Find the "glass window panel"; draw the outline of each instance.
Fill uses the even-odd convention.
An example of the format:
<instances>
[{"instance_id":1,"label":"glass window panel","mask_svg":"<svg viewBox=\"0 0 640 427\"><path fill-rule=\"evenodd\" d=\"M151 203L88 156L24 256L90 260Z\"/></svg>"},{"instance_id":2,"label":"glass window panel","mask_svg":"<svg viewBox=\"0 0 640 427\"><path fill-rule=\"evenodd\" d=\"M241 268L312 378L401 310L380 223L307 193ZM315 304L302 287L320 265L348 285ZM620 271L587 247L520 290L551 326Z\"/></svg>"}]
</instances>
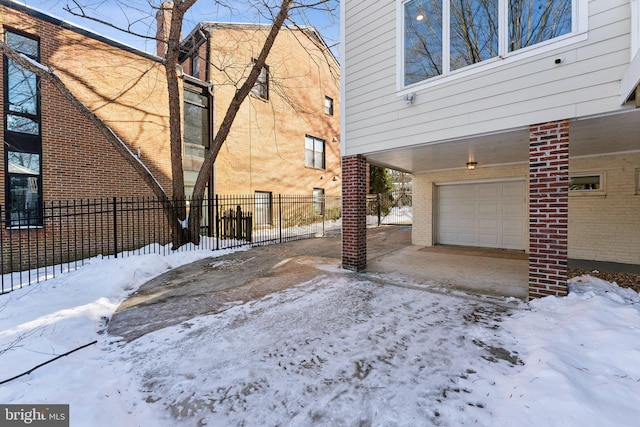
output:
<instances>
[{"instance_id":1,"label":"glass window panel","mask_svg":"<svg viewBox=\"0 0 640 427\"><path fill-rule=\"evenodd\" d=\"M571 32L572 28L572 0L509 0L508 7L509 33L509 51L513 51L540 43Z\"/></svg>"},{"instance_id":2,"label":"glass window panel","mask_svg":"<svg viewBox=\"0 0 640 427\"><path fill-rule=\"evenodd\" d=\"M208 97L204 95L185 90L184 93L184 154L188 156L204 158L205 152L204 148L209 146L209 120Z\"/></svg>"},{"instance_id":3,"label":"glass window panel","mask_svg":"<svg viewBox=\"0 0 640 427\"><path fill-rule=\"evenodd\" d=\"M324 212L324 189L320 188L314 188L313 191L313 197L314 209L316 213L322 215Z\"/></svg>"},{"instance_id":4,"label":"glass window panel","mask_svg":"<svg viewBox=\"0 0 640 427\"><path fill-rule=\"evenodd\" d=\"M404 84L408 85L442 74L442 0L412 0L404 4Z\"/></svg>"},{"instance_id":5,"label":"glass window panel","mask_svg":"<svg viewBox=\"0 0 640 427\"><path fill-rule=\"evenodd\" d=\"M453 0L451 4L450 35L450 69L454 70L498 56L498 0Z\"/></svg>"},{"instance_id":6,"label":"glass window panel","mask_svg":"<svg viewBox=\"0 0 640 427\"><path fill-rule=\"evenodd\" d=\"M592 175L590 176L574 176L570 177L569 182L569 189L573 191L588 191L601 190L601 175Z\"/></svg>"},{"instance_id":7,"label":"glass window panel","mask_svg":"<svg viewBox=\"0 0 640 427\"><path fill-rule=\"evenodd\" d=\"M312 150L306 150L305 153L305 166L310 167L314 167L314 163L313 158L314 158L314 154Z\"/></svg>"},{"instance_id":8,"label":"glass window panel","mask_svg":"<svg viewBox=\"0 0 640 427\"><path fill-rule=\"evenodd\" d=\"M9 111L27 114L34 116L37 114L37 104L38 84L36 75L24 69L11 60L8 60L8 91Z\"/></svg>"},{"instance_id":9,"label":"glass window panel","mask_svg":"<svg viewBox=\"0 0 640 427\"><path fill-rule=\"evenodd\" d=\"M259 75L252 89L252 93L257 96L263 99L268 100L268 81L269 75L268 68L265 64L261 70Z\"/></svg>"},{"instance_id":10,"label":"glass window panel","mask_svg":"<svg viewBox=\"0 0 640 427\"><path fill-rule=\"evenodd\" d=\"M10 47L19 52L36 59L39 57L39 41L13 32L7 31L6 34L6 42Z\"/></svg>"},{"instance_id":11,"label":"glass window panel","mask_svg":"<svg viewBox=\"0 0 640 427\"><path fill-rule=\"evenodd\" d=\"M325 109L325 114L329 115L333 115L333 99L329 97L325 97L325 101L324 105Z\"/></svg>"},{"instance_id":12,"label":"glass window panel","mask_svg":"<svg viewBox=\"0 0 640 427\"><path fill-rule=\"evenodd\" d=\"M7 129L14 132L24 133L28 134L37 135L39 134L39 123L36 121L25 117L8 114L7 117Z\"/></svg>"},{"instance_id":13,"label":"glass window panel","mask_svg":"<svg viewBox=\"0 0 640 427\"><path fill-rule=\"evenodd\" d=\"M193 92L185 89L184 93L184 97L185 101L202 107L207 107L208 105L208 97L202 94Z\"/></svg>"},{"instance_id":14,"label":"glass window panel","mask_svg":"<svg viewBox=\"0 0 640 427\"><path fill-rule=\"evenodd\" d=\"M8 167L8 173L14 173L32 175L36 176L40 174L40 155L33 153L26 153L11 151L7 151Z\"/></svg>"},{"instance_id":15,"label":"glass window panel","mask_svg":"<svg viewBox=\"0 0 640 427\"><path fill-rule=\"evenodd\" d=\"M324 141L320 140L315 140L314 155L314 167L316 168L323 169L325 165L324 164Z\"/></svg>"},{"instance_id":16,"label":"glass window panel","mask_svg":"<svg viewBox=\"0 0 640 427\"><path fill-rule=\"evenodd\" d=\"M10 217L12 226L20 226L39 225L41 220L39 217L39 178L26 176L10 176L10 204L11 208Z\"/></svg>"}]
</instances>

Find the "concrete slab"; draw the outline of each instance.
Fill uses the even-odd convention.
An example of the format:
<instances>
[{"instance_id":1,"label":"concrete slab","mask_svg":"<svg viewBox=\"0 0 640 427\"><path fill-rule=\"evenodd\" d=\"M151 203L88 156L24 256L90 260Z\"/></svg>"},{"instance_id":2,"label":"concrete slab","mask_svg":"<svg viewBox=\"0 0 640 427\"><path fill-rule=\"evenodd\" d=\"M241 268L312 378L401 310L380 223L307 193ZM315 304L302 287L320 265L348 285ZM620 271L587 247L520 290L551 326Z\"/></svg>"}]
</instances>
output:
<instances>
[{"instance_id":1,"label":"concrete slab","mask_svg":"<svg viewBox=\"0 0 640 427\"><path fill-rule=\"evenodd\" d=\"M153 331L182 322L199 315L218 313L236 305L251 301L305 282L321 274L328 275L361 274L339 269L341 237L337 235L254 248L215 258L207 258L169 271L149 281L122 303L109 321L108 334L130 341ZM391 284L424 284L487 295L527 297L527 261L425 251L420 247L411 245L411 227L385 226L368 230L368 267L364 274Z\"/></svg>"},{"instance_id":2,"label":"concrete slab","mask_svg":"<svg viewBox=\"0 0 640 427\"><path fill-rule=\"evenodd\" d=\"M508 259L422 251L419 246L409 246L378 258L368 261L366 273L375 274L405 278L418 283L435 285L445 288L497 296L512 296L526 300L528 295L528 261Z\"/></svg>"}]
</instances>

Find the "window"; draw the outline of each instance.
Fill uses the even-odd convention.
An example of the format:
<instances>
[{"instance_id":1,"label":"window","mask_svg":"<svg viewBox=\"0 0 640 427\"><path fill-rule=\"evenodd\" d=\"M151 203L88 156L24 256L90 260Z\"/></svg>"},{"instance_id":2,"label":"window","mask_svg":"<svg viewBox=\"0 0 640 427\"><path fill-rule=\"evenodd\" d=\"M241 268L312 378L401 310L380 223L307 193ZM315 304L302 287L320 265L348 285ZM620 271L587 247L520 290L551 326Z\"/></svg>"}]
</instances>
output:
<instances>
[{"instance_id":1,"label":"window","mask_svg":"<svg viewBox=\"0 0 640 427\"><path fill-rule=\"evenodd\" d=\"M255 214L254 221L257 226L267 226L272 224L272 193L263 191L255 191Z\"/></svg>"},{"instance_id":2,"label":"window","mask_svg":"<svg viewBox=\"0 0 640 427\"><path fill-rule=\"evenodd\" d=\"M209 96L206 88L185 82L184 97L184 156L204 158L205 154L205 149L209 147L210 133L210 127Z\"/></svg>"},{"instance_id":3,"label":"window","mask_svg":"<svg viewBox=\"0 0 640 427\"><path fill-rule=\"evenodd\" d=\"M41 207L42 203L42 159L41 155L42 147L41 131L39 78L33 73L26 70L5 56L4 61L4 132L5 198L7 205L7 223L14 227L42 225ZM8 30L5 41L10 47L34 60L39 61L39 40Z\"/></svg>"},{"instance_id":4,"label":"window","mask_svg":"<svg viewBox=\"0 0 640 427\"><path fill-rule=\"evenodd\" d=\"M569 181L569 191L590 192L603 192L603 178L602 174L593 174L591 175L580 175L570 176Z\"/></svg>"},{"instance_id":5,"label":"window","mask_svg":"<svg viewBox=\"0 0 640 427\"><path fill-rule=\"evenodd\" d=\"M404 85L406 86L500 56L568 34L573 31L573 16L579 0L469 0L465 1L445 0L411 0L403 3L403 49ZM506 20L501 21L500 16L506 16Z\"/></svg>"},{"instance_id":6,"label":"window","mask_svg":"<svg viewBox=\"0 0 640 427\"><path fill-rule=\"evenodd\" d=\"M324 215L325 197L325 193L323 188L313 188L313 199L314 213L318 215Z\"/></svg>"},{"instance_id":7,"label":"window","mask_svg":"<svg viewBox=\"0 0 640 427\"><path fill-rule=\"evenodd\" d=\"M196 49L191 59L192 64L191 69L191 75L196 78L200 79L200 58L198 49Z\"/></svg>"},{"instance_id":8,"label":"window","mask_svg":"<svg viewBox=\"0 0 640 427\"><path fill-rule=\"evenodd\" d=\"M325 114L332 116L333 116L333 99L327 96L325 96L324 105L324 110Z\"/></svg>"},{"instance_id":9,"label":"window","mask_svg":"<svg viewBox=\"0 0 640 427\"><path fill-rule=\"evenodd\" d=\"M305 166L308 167L318 169L325 169L325 141L308 135L305 135Z\"/></svg>"},{"instance_id":10,"label":"window","mask_svg":"<svg viewBox=\"0 0 640 427\"><path fill-rule=\"evenodd\" d=\"M268 66L264 65L252 89L252 93L256 96L262 99L267 100L269 99L269 71Z\"/></svg>"}]
</instances>

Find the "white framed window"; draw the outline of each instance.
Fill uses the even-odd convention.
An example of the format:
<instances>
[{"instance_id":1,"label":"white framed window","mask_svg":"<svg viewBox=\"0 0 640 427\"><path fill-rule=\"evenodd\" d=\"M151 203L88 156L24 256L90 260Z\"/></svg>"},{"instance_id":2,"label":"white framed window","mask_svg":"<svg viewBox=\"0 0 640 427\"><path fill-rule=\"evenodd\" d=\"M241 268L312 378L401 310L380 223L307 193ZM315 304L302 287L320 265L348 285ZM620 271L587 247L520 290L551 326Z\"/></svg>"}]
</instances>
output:
<instances>
[{"instance_id":1,"label":"white framed window","mask_svg":"<svg viewBox=\"0 0 640 427\"><path fill-rule=\"evenodd\" d=\"M257 226L269 226L273 224L273 196L272 192L264 191L255 191L255 204L254 221Z\"/></svg>"},{"instance_id":2,"label":"white framed window","mask_svg":"<svg viewBox=\"0 0 640 427\"><path fill-rule=\"evenodd\" d=\"M314 213L318 215L324 215L325 199L325 192L323 188L313 188L313 199Z\"/></svg>"},{"instance_id":3,"label":"white framed window","mask_svg":"<svg viewBox=\"0 0 640 427\"><path fill-rule=\"evenodd\" d=\"M333 115L334 108L333 104L333 100L330 96L325 96L324 103L324 111L326 115L334 116Z\"/></svg>"},{"instance_id":4,"label":"white framed window","mask_svg":"<svg viewBox=\"0 0 640 427\"><path fill-rule=\"evenodd\" d=\"M325 141L321 139L309 135L305 135L305 166L310 168L319 169L325 169Z\"/></svg>"},{"instance_id":5,"label":"white framed window","mask_svg":"<svg viewBox=\"0 0 640 427\"><path fill-rule=\"evenodd\" d=\"M463 2L454 0L398 0L398 35L401 60L399 64L399 88L410 86L434 78L444 76L477 64L486 64L515 55L549 46L556 47L558 42L586 31L587 13L587 0L467 0Z\"/></svg>"},{"instance_id":6,"label":"white framed window","mask_svg":"<svg viewBox=\"0 0 640 427\"><path fill-rule=\"evenodd\" d=\"M572 192L593 193L597 192L602 194L604 191L604 174L600 173L596 173L592 174L580 174L570 175L569 180L569 191Z\"/></svg>"}]
</instances>

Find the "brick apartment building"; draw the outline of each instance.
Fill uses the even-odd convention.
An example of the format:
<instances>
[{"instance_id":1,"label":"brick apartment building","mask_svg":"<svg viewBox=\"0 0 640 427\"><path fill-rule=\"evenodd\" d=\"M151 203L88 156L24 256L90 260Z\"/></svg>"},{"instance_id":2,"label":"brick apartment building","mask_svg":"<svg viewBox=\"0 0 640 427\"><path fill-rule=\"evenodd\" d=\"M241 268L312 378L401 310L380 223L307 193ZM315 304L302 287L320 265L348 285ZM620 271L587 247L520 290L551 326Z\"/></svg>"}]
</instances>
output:
<instances>
[{"instance_id":1,"label":"brick apartment building","mask_svg":"<svg viewBox=\"0 0 640 427\"><path fill-rule=\"evenodd\" d=\"M221 194L321 194L338 196L340 192L338 64L314 28L299 30L284 29L279 36L255 90L242 106L232 131L216 162L211 188ZM26 217L36 218L44 202L125 196L152 196L150 189L93 125L49 83L3 57L2 80L4 156L4 172L0 177L4 186L3 210L17 221ZM54 70L70 91L116 133L150 170L167 192L171 192L168 106L164 66L161 58L135 49L12 1L1 0L0 19L5 41L15 49ZM253 53L260 49L268 26L211 24L197 26L184 42L184 150L185 186L189 195L206 148L223 116L234 89L217 70L222 59L241 76L250 68Z\"/></svg>"},{"instance_id":2,"label":"brick apartment building","mask_svg":"<svg viewBox=\"0 0 640 427\"><path fill-rule=\"evenodd\" d=\"M4 223L0 235L3 245L3 267L10 251L12 269L31 267L32 263L19 261L24 251L53 250L50 246L53 229L66 231L71 225L50 227L51 219L43 220L43 212L53 212L52 203L127 197L154 197L152 189L112 145L97 125L90 120L47 79L38 77L3 54L0 68L2 112L0 128L3 138L0 206ZM215 167L209 194L251 194L269 219L273 194L285 194L338 196L340 192L338 65L315 29L282 30L253 93L243 104ZM0 0L0 23L3 41L16 51L51 69L71 93L117 135L131 152L147 167L171 198L171 175L168 97L164 64L161 57L141 51L10 0ZM266 26L200 24L184 42L182 75L185 189L189 195L204 154L225 111L233 89L213 70L218 66L216 53L233 54L232 67L241 79L251 65L252 54L261 48ZM84 230L82 224L77 235L63 239L65 247L96 230ZM67 259L99 253L82 247L77 254L66 254ZM199 40L204 30L215 37ZM296 57L295 65L284 60Z\"/></svg>"},{"instance_id":3,"label":"brick apartment building","mask_svg":"<svg viewBox=\"0 0 640 427\"><path fill-rule=\"evenodd\" d=\"M40 210L45 202L125 196L152 196L151 191L141 178L89 120L49 82L25 70L3 55L0 71L2 79L1 94L3 117L0 130L4 136L3 155L4 160L0 183L4 191L0 202L11 225L29 216L31 225L37 225ZM168 108L163 64L160 59L10 1L0 1L0 21L4 41L16 50L51 68L75 96L103 120L147 166L166 190L170 191L170 163L168 141Z\"/></svg>"},{"instance_id":4,"label":"brick apartment building","mask_svg":"<svg viewBox=\"0 0 640 427\"><path fill-rule=\"evenodd\" d=\"M339 196L341 191L339 128L340 120L339 65L321 37L313 28L292 28L284 27L278 36L254 89L241 107L227 140L221 150L215 164L213 187L217 194L253 194L267 201L272 194L287 194ZM209 91L213 99L212 130L221 123L236 89L236 83L249 73L253 59L257 56L269 29L269 25L215 23L205 22L198 25L184 40L181 59L185 75L185 113L190 100ZM185 186L195 179L193 171L199 168L197 142L190 151L185 150Z\"/></svg>"}]
</instances>

